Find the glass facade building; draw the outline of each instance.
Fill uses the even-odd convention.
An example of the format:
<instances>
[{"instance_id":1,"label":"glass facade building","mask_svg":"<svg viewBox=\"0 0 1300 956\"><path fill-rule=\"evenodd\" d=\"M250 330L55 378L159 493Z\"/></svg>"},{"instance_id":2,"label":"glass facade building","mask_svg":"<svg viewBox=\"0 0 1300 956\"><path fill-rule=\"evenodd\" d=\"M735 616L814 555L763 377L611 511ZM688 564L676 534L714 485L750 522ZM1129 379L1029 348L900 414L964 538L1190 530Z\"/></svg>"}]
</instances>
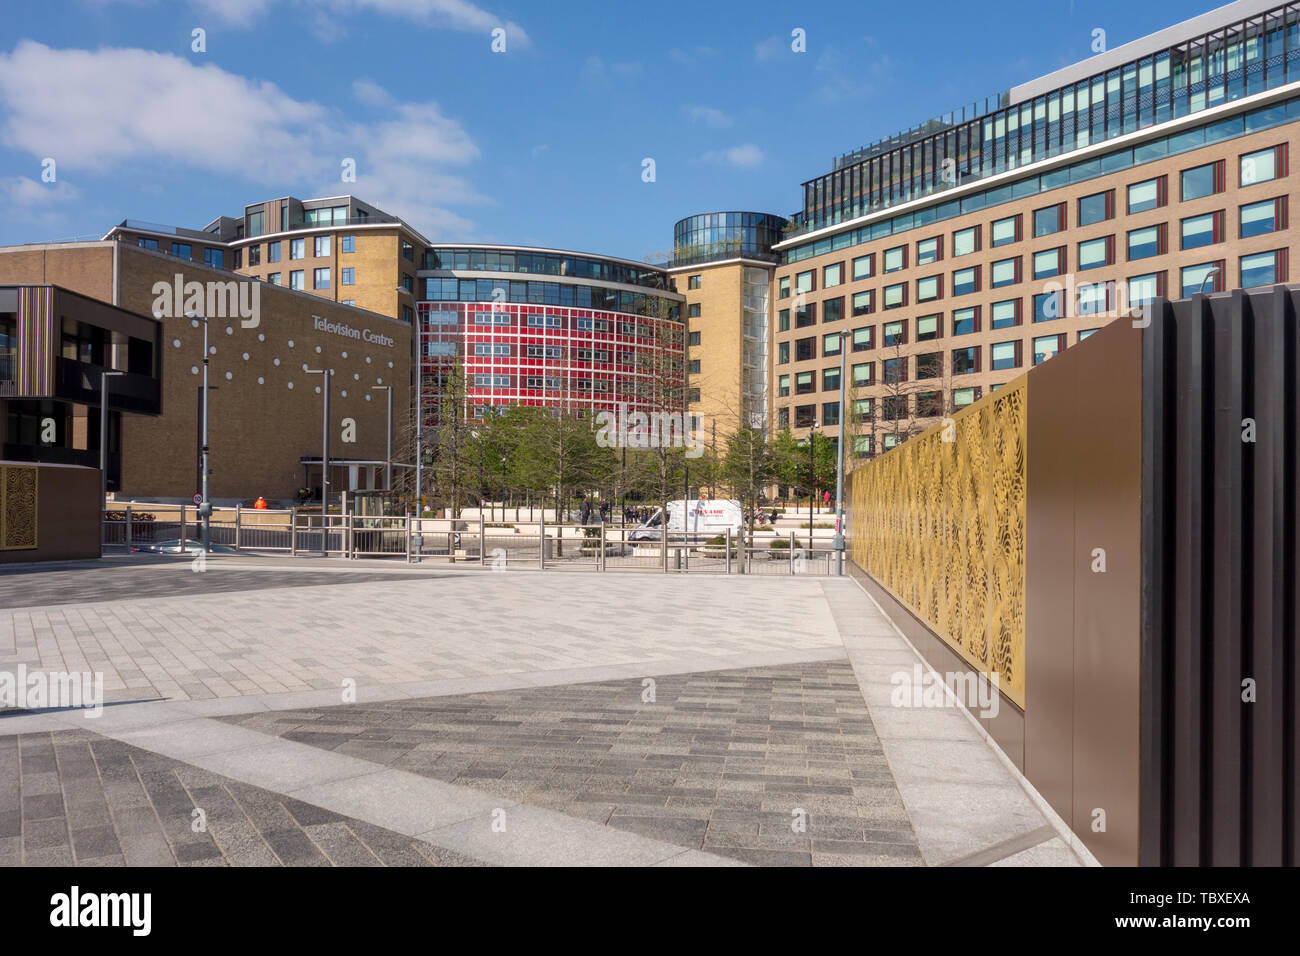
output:
<instances>
[{"instance_id":1,"label":"glass facade building","mask_svg":"<svg viewBox=\"0 0 1300 956\"><path fill-rule=\"evenodd\" d=\"M887 141L883 152L867 147L839 159L833 171L804 184L804 209L793 218L799 232L833 225L977 180L1002 173L1300 80L1300 4L1285 4L1088 77L1014 103L1013 92L987 101L1001 107L976 118L948 117Z\"/></svg>"},{"instance_id":2,"label":"glass facade building","mask_svg":"<svg viewBox=\"0 0 1300 956\"><path fill-rule=\"evenodd\" d=\"M672 266L682 266L744 257L766 261L776 261L771 247L783 239L787 220L783 217L770 214L753 212L717 212L690 216L679 221L674 225L674 249Z\"/></svg>"}]
</instances>

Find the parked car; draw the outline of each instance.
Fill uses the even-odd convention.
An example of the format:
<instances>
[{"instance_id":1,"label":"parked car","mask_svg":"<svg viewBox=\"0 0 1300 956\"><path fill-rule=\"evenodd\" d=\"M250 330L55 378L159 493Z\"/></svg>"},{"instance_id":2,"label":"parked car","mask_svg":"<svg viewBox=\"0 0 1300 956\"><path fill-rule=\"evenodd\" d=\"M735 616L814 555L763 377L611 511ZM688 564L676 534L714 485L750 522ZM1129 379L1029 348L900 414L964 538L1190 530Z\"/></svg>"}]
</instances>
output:
<instances>
[{"instance_id":1,"label":"parked car","mask_svg":"<svg viewBox=\"0 0 1300 956\"><path fill-rule=\"evenodd\" d=\"M167 554L181 554L198 555L202 550L202 544L199 540L187 539L172 539L132 546L132 552ZM208 553L215 554L238 554L237 550L231 546L214 543L209 543Z\"/></svg>"}]
</instances>

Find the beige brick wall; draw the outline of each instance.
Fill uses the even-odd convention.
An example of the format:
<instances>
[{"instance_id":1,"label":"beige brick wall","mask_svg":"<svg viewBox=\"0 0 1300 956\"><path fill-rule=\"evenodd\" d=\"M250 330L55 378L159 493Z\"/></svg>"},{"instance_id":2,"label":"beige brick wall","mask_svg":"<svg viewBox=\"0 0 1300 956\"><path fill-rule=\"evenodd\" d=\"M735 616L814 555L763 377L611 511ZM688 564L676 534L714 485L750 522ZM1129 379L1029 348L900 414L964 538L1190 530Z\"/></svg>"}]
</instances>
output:
<instances>
[{"instance_id":1,"label":"beige brick wall","mask_svg":"<svg viewBox=\"0 0 1300 956\"><path fill-rule=\"evenodd\" d=\"M792 427L795 406L816 403L821 424L821 403L838 400L838 391L821 391L823 369L839 366L839 357L822 355L822 335L834 331L874 326L875 348L848 355L850 383L853 363L875 362L875 382L881 382L881 360L897 353L882 346L882 325L896 319L908 319L908 343L898 352L909 360L908 392L981 386L982 393L1023 373L1033 362L1032 340L1039 336L1065 332L1067 348L1078 343L1078 332L1102 326L1117 317L1086 315L1033 323L1033 298L1052 279L1033 280L1033 253L1066 245L1067 271L1080 283L1112 281L1123 287L1129 277L1164 271L1167 277L1166 296L1180 298L1180 268L1215 260L1225 260L1224 288L1237 287L1240 256L1294 246L1293 229L1243 239L1237 238L1240 205L1287 194L1294 217L1298 183L1296 150L1300 143L1300 124L1293 123L1208 146L853 247L778 267L774 277L772 301L771 395L774 409L789 408ZM807 301L817 304L815 325L799 329L777 332L777 314L792 305L793 298L777 298L780 277L790 277L792 293L797 273L815 269L816 286ZM1240 187L1238 156L1282 143L1290 144L1289 175L1275 181ZM980 347L982 372L917 382L914 356L940 350L947 369L953 348ZM1180 202L1180 171L1220 159L1226 160L1225 192L1192 201ZM1180 219L1216 210L1225 210L1223 242L1184 251L1180 249ZM1168 223L1168 253L1156 257L1127 261L1127 231L1161 222ZM1168 175L1168 204L1163 207L1128 216L1126 205L1126 186L1162 175ZM1077 199L1114 188L1115 218L1079 229ZM1110 234L1115 237L1114 264L1080 272L1078 243ZM1033 210L1065 201L1068 221L1065 232L1033 238ZM1022 367L1003 371L990 371L990 344L1022 340ZM1023 323L1018 327L990 330L991 303L1020 297ZM990 262L1021 256L1021 282L1012 286L990 289ZM1022 215L1022 241L991 248L990 223L1017 214ZM981 305L982 329L977 334L951 336L953 309ZM980 267L981 292L952 297L952 272L970 266ZM953 259L952 234L975 224L981 228L980 251ZM931 265L916 266L916 242L943 235L944 259ZM916 304L916 279L942 274L944 296L936 302ZM916 342L915 318L937 313L942 316L943 337L935 341ZM883 251L901 245L908 246L908 269L883 275ZM895 309L883 309L883 287L901 282L908 286L908 305ZM875 276L858 281L852 280L852 259L875 252ZM852 316L852 295L863 290L873 290L874 312L856 318ZM795 362L795 339L817 336L817 359ZM823 266L843 262L845 284L830 290L823 289ZM805 396L792 394L796 372L813 370L818 390ZM822 302L843 296L845 319L824 324ZM781 374L791 375L792 395L778 398L777 383ZM791 362L778 365L780 342L790 342ZM891 392L878 384L859 393L877 399ZM824 433L835 437L840 428L828 427ZM793 428L796 437L806 436L807 429ZM1297 277L1293 252L1290 279ZM917 426L929 425L932 420L917 420Z\"/></svg>"},{"instance_id":2,"label":"beige brick wall","mask_svg":"<svg viewBox=\"0 0 1300 956\"><path fill-rule=\"evenodd\" d=\"M672 272L678 291L686 297L682 310L689 332L700 332L700 345L688 348L688 360L700 360L700 373L689 375L689 387L700 389L700 401L690 404L689 410L701 417L702 427L710 434L715 421L720 442L736 429L741 411L742 327L743 263L729 264L696 266ZM690 289L689 276L701 276L699 289ZM700 305L700 317L689 318L692 305Z\"/></svg>"}]
</instances>

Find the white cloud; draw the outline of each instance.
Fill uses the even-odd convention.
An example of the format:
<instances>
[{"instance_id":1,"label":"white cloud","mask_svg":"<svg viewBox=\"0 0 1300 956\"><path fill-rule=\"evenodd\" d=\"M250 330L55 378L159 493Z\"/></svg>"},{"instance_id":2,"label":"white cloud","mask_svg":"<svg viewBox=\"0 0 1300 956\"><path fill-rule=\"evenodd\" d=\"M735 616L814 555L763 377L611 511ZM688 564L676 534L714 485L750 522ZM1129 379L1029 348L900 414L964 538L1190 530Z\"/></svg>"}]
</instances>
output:
<instances>
[{"instance_id":1,"label":"white cloud","mask_svg":"<svg viewBox=\"0 0 1300 956\"><path fill-rule=\"evenodd\" d=\"M212 64L199 66L174 55L136 49L58 50L25 40L9 54L0 54L0 138L10 147L38 158L55 157L62 175L86 171L107 175L124 165L172 164L199 172L238 178L277 191L320 188L326 196L349 192L404 218L423 231L451 222L463 230L468 224L446 207L486 201L468 181L447 168L466 167L479 156L479 149L457 120L445 116L435 102L399 102L380 86L366 79L354 83L353 94L371 108L364 121L353 121L335 108L295 99L273 84L229 73ZM357 160L357 183L339 182L344 157Z\"/></svg>"},{"instance_id":2,"label":"white cloud","mask_svg":"<svg viewBox=\"0 0 1300 956\"><path fill-rule=\"evenodd\" d=\"M761 148L754 144L744 144L721 150L713 150L705 153L700 157L700 161L744 169L750 169L759 166L764 160L764 154Z\"/></svg>"},{"instance_id":3,"label":"white cloud","mask_svg":"<svg viewBox=\"0 0 1300 956\"><path fill-rule=\"evenodd\" d=\"M404 19L432 28L488 34L496 27L504 27L507 32L507 47L527 48L532 42L523 28L511 21L505 21L468 0L291 0L296 6L309 8L313 16L308 25L318 37L332 39L342 35L343 25L329 19L330 15L335 17L369 13ZM192 6L216 22L229 27L246 29L251 27L268 12L275 3L289 0L191 0ZM142 0L93 0L100 4L130 2L139 4Z\"/></svg>"},{"instance_id":4,"label":"white cloud","mask_svg":"<svg viewBox=\"0 0 1300 956\"><path fill-rule=\"evenodd\" d=\"M755 47L755 59L760 62L775 60L789 49L787 37L777 35L760 42Z\"/></svg>"},{"instance_id":5,"label":"white cloud","mask_svg":"<svg viewBox=\"0 0 1300 956\"><path fill-rule=\"evenodd\" d=\"M715 108L699 105L686 107L691 122L702 123L711 128L730 128L733 124L733 120L724 112Z\"/></svg>"},{"instance_id":6,"label":"white cloud","mask_svg":"<svg viewBox=\"0 0 1300 956\"><path fill-rule=\"evenodd\" d=\"M7 206L17 206L25 209L48 207L54 204L76 200L79 196L79 192L76 188L61 180L53 183L38 181L25 176L0 177L0 202Z\"/></svg>"}]
</instances>

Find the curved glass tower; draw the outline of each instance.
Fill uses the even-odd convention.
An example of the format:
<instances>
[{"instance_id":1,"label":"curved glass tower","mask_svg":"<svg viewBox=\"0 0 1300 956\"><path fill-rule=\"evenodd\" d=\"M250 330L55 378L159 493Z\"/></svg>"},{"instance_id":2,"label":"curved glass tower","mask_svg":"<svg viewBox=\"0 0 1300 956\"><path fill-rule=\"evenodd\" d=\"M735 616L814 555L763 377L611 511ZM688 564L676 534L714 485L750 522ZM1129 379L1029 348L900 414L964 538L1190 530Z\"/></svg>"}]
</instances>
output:
<instances>
[{"instance_id":1,"label":"curved glass tower","mask_svg":"<svg viewBox=\"0 0 1300 956\"><path fill-rule=\"evenodd\" d=\"M735 211L693 215L678 221L674 227L674 248L672 265L686 265L739 258L748 258L775 262L777 258L771 247L783 239L787 219L777 215L754 212Z\"/></svg>"}]
</instances>

